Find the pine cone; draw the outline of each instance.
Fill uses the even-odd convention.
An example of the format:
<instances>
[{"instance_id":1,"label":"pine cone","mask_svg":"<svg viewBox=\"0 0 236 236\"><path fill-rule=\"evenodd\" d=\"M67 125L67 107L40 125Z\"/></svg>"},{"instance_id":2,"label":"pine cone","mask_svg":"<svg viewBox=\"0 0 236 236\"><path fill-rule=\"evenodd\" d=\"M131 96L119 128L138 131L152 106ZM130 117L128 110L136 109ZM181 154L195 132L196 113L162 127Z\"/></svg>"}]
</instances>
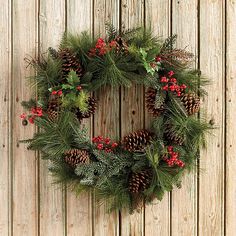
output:
<instances>
[{"instance_id":1,"label":"pine cone","mask_svg":"<svg viewBox=\"0 0 236 236\"><path fill-rule=\"evenodd\" d=\"M148 88L147 92L146 93L146 106L148 110L148 112L152 114L152 115L156 117L156 116L160 116L164 111L164 106L163 104L159 104L159 107L156 106L156 98L157 90L153 88Z\"/></svg>"},{"instance_id":2,"label":"pine cone","mask_svg":"<svg viewBox=\"0 0 236 236\"><path fill-rule=\"evenodd\" d=\"M164 135L165 138L168 142L176 144L181 146L182 144L183 146L184 141L184 137L181 136L177 133L172 130L172 126L169 124L167 124L165 128Z\"/></svg>"},{"instance_id":3,"label":"pine cone","mask_svg":"<svg viewBox=\"0 0 236 236\"><path fill-rule=\"evenodd\" d=\"M130 174L129 181L129 187L128 187L130 192L133 193L138 193L142 192L147 189L150 185L152 178L152 171L150 169L146 169L139 172L133 172Z\"/></svg>"},{"instance_id":4,"label":"pine cone","mask_svg":"<svg viewBox=\"0 0 236 236\"><path fill-rule=\"evenodd\" d=\"M76 115L79 120L82 120L84 118L88 118L95 113L95 111L97 107L97 102L95 98L91 97L89 97L88 102L88 110L84 113L82 113L78 108L76 111Z\"/></svg>"},{"instance_id":5,"label":"pine cone","mask_svg":"<svg viewBox=\"0 0 236 236\"><path fill-rule=\"evenodd\" d=\"M188 94L183 94L181 97L181 101L185 107L187 111L188 115L191 115L198 112L200 108L200 99L196 94L192 93L186 93Z\"/></svg>"},{"instance_id":6,"label":"pine cone","mask_svg":"<svg viewBox=\"0 0 236 236\"><path fill-rule=\"evenodd\" d=\"M65 48L67 49L61 49L58 54L58 56L62 61L62 73L63 77L67 77L67 76L71 70L74 70L78 76L81 76L82 74L82 67L80 63L76 57L70 50L70 49Z\"/></svg>"},{"instance_id":7,"label":"pine cone","mask_svg":"<svg viewBox=\"0 0 236 236\"><path fill-rule=\"evenodd\" d=\"M90 159L89 152L86 150L75 149L72 149L65 151L64 155L64 159L67 164L73 168L77 168L75 167L80 163L88 163Z\"/></svg>"},{"instance_id":8,"label":"pine cone","mask_svg":"<svg viewBox=\"0 0 236 236\"><path fill-rule=\"evenodd\" d=\"M49 99L49 100L46 113L47 113L49 118L52 120L56 120L58 117L58 116L60 109L61 102L59 97L57 96L51 96Z\"/></svg>"},{"instance_id":9,"label":"pine cone","mask_svg":"<svg viewBox=\"0 0 236 236\"><path fill-rule=\"evenodd\" d=\"M116 48L117 50L117 52L122 52L127 53L128 51L128 47L126 43L122 37L118 36L115 38L115 40L117 44Z\"/></svg>"},{"instance_id":10,"label":"pine cone","mask_svg":"<svg viewBox=\"0 0 236 236\"><path fill-rule=\"evenodd\" d=\"M131 152L138 151L143 151L144 148L148 145L149 145L153 135L152 133L146 130L139 130L139 131L131 133L124 137L122 141L122 144L125 150L127 150Z\"/></svg>"}]
</instances>

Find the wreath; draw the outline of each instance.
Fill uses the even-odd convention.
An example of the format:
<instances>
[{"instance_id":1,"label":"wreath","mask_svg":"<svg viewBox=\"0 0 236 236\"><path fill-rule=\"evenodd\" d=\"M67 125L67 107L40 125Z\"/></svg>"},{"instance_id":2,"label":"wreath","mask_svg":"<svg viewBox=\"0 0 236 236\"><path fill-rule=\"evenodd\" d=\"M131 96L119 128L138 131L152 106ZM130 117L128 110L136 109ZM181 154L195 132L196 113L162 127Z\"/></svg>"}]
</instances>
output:
<instances>
[{"instance_id":1,"label":"wreath","mask_svg":"<svg viewBox=\"0 0 236 236\"><path fill-rule=\"evenodd\" d=\"M108 24L106 28L108 33L105 38L91 38L88 33L84 32L79 35L65 34L62 39L58 50L51 48L37 60L33 59L27 59L28 63L38 72L31 79L37 87L37 97L21 103L29 111L21 115L23 126L29 122L36 125L39 129L34 134L32 139L24 140L28 145L28 149L40 151L42 159L49 160L49 169L54 176L57 183L64 183L77 193L93 190L100 201L106 200L109 210L128 208L131 212L141 207L145 203L151 203L155 198L161 200L165 192L181 186L181 178L185 172L193 170L196 165L199 154L199 148L205 145L205 134L213 127L204 120L197 116L200 106L200 97L206 95L204 87L209 81L200 75L199 71L190 68L190 64L194 58L192 54L182 49L175 48L176 35L170 37L163 41L153 36L150 29L137 28L119 33L113 26ZM109 85L130 87L135 83L146 86L145 98L147 111L152 114L153 119L149 129L141 129L128 134L120 140L119 139L100 136L90 138L85 127L81 125L82 120L90 117L94 114L99 103L93 94L102 87Z\"/></svg>"}]
</instances>

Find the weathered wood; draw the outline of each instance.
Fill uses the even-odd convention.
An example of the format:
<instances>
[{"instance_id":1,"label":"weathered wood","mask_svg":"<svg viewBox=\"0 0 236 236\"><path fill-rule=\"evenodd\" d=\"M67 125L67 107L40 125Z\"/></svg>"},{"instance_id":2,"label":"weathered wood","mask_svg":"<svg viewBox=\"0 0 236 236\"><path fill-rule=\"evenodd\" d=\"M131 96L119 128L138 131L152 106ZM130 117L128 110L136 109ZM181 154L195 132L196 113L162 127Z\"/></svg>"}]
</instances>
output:
<instances>
[{"instance_id":1,"label":"weathered wood","mask_svg":"<svg viewBox=\"0 0 236 236\"><path fill-rule=\"evenodd\" d=\"M12 79L12 98L13 102L12 113L12 118L13 126L12 131L13 179L13 185L12 189L13 193L13 199L8 199L13 201L13 228L12 235L23 235L27 236L38 235L38 181L37 160L34 152L26 150L27 145L19 144L19 140L31 137L35 129L34 125L29 124L26 126L22 126L19 116L23 111L21 105L21 101L29 98L31 94L25 77L33 73L34 72L26 69L26 64L23 58L27 55L34 57L36 56L37 48L37 28L37 11L38 1L28 0L14 0L12 5L13 9L12 13L13 33L12 48L13 52L12 65L13 70Z\"/></svg>"},{"instance_id":2,"label":"weathered wood","mask_svg":"<svg viewBox=\"0 0 236 236\"><path fill-rule=\"evenodd\" d=\"M229 236L235 234L236 230L236 226L235 222L236 218L236 177L235 173L236 167L236 161L235 157L236 151L236 147L235 143L236 137L236 128L235 124L236 110L236 84L235 80L236 74L236 64L235 66L236 58L236 30L236 1L231 0L227 2L226 18L227 16L226 27L226 81L227 85L226 90L226 112L226 147L226 177L225 181L226 187L226 195L225 223L226 221L225 230L225 235Z\"/></svg>"},{"instance_id":3,"label":"weathered wood","mask_svg":"<svg viewBox=\"0 0 236 236\"><path fill-rule=\"evenodd\" d=\"M165 236L170 235L170 194L166 193L162 201L155 200L152 205L146 205L145 210L145 235L161 235ZM159 1L151 0L147 0L146 3L146 19L145 19L147 28L151 23L152 29L154 34L163 38L164 39L170 35L170 18L171 12L170 5L170 1L163 0ZM146 109L145 118L145 127L151 126L150 125L151 118Z\"/></svg>"},{"instance_id":4,"label":"weathered wood","mask_svg":"<svg viewBox=\"0 0 236 236\"><path fill-rule=\"evenodd\" d=\"M108 137L114 138L119 137L119 119L120 115L119 108L119 89L115 88L108 87L100 89L95 95L98 99L98 107L94 117L94 131L93 129L94 136L101 135ZM108 0L94 0L94 35L105 36L105 23L109 21L116 27L119 28L119 1ZM95 198L94 209L94 235L98 236L103 235L119 235L119 216L117 211L109 215L106 212L106 205L99 206Z\"/></svg>"},{"instance_id":5,"label":"weathered wood","mask_svg":"<svg viewBox=\"0 0 236 236\"><path fill-rule=\"evenodd\" d=\"M199 179L199 230L198 235L224 235L224 147L224 98L224 24L224 1L217 0L215 1L200 1L200 68L203 74L207 76L211 79L211 84L208 89L208 96L204 101L201 111L201 116L205 116L209 119L210 123L214 123L218 128L211 132L215 135L207 139L207 149L201 150L200 169L206 170L201 173Z\"/></svg>"},{"instance_id":6,"label":"weathered wood","mask_svg":"<svg viewBox=\"0 0 236 236\"><path fill-rule=\"evenodd\" d=\"M52 232L56 235L60 236L65 234L65 191L62 190L61 186L52 186L53 179L51 175L48 170L48 165L49 163L44 160L40 160L40 226L40 235L51 235ZM40 54L47 52L48 47L53 47L57 48L59 44L60 40L65 29L65 0L50 0L48 1L41 1L39 12L39 18L40 22L39 26L40 32Z\"/></svg>"},{"instance_id":7,"label":"weathered wood","mask_svg":"<svg viewBox=\"0 0 236 236\"><path fill-rule=\"evenodd\" d=\"M192 236L197 235L197 173L197 169L193 173L185 175L182 182L182 189L174 189L172 192L172 217L171 221L172 229L172 235L183 235L187 236L192 235ZM197 48L198 42L198 20L197 15L198 1L196 0L191 1L185 0L181 1L175 0L172 6L172 33L178 35L176 47L181 48L185 48L196 56L196 61L198 52ZM195 64L191 66L197 68L197 60Z\"/></svg>"},{"instance_id":8,"label":"weathered wood","mask_svg":"<svg viewBox=\"0 0 236 236\"><path fill-rule=\"evenodd\" d=\"M143 90L144 90L143 86L133 85L133 87L128 89L126 88L122 88L121 93L121 135L122 137L126 135L130 132L140 129L144 128L144 123ZM122 30L128 29L142 25L143 25L144 21L144 1L139 1L123 0L121 8ZM139 213L135 212L132 216L126 211L122 211L121 216L121 234L125 236L128 235L144 235L144 213L143 208Z\"/></svg>"},{"instance_id":9,"label":"weathered wood","mask_svg":"<svg viewBox=\"0 0 236 236\"><path fill-rule=\"evenodd\" d=\"M12 207L11 196L11 168L10 136L11 118L10 107L12 99L10 94L11 84L11 23L11 5L10 1L0 0L0 33L4 36L0 38L0 69L1 73L0 84L1 91L0 96L0 106L1 110L0 123L0 132L1 136L0 145L0 156L1 161L0 168L0 230L0 235L11 235L11 211Z\"/></svg>"},{"instance_id":10,"label":"weathered wood","mask_svg":"<svg viewBox=\"0 0 236 236\"><path fill-rule=\"evenodd\" d=\"M71 192L68 188L67 195L67 235L71 236L75 236L79 235L88 236L92 235L93 230L92 199L91 194L83 194L77 197L74 192ZM92 10L93 8L92 4L92 0L88 0L84 1L71 0L67 6L67 29L68 33L79 33L83 31L88 31L92 34L93 14ZM83 125L87 128L89 133L91 133L91 119L83 119Z\"/></svg>"}]
</instances>

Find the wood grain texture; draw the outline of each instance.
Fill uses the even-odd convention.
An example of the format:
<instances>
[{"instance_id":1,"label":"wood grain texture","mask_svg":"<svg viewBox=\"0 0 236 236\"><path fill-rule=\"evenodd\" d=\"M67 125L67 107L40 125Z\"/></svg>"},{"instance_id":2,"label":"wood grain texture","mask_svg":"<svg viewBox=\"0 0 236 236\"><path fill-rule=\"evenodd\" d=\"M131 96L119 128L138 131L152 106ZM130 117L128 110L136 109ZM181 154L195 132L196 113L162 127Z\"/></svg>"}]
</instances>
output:
<instances>
[{"instance_id":1,"label":"wood grain texture","mask_svg":"<svg viewBox=\"0 0 236 236\"><path fill-rule=\"evenodd\" d=\"M166 193L162 201L155 200L152 204L146 205L145 210L145 235L161 235L165 236L170 235L170 194ZM151 0L147 0L146 3L146 20L145 18L147 28L150 24L154 34L164 39L170 35L170 24L171 16L170 1L163 0L159 1ZM148 127L150 124L151 118L146 109L145 118L145 127Z\"/></svg>"},{"instance_id":2,"label":"wood grain texture","mask_svg":"<svg viewBox=\"0 0 236 236\"><path fill-rule=\"evenodd\" d=\"M86 0L82 1L72 0L0 0L0 67L1 71L0 78L0 137L0 236L43 236L60 235L111 236L115 235L130 236L185 235L190 236L234 236L236 229L236 196L235 171L236 167L235 156L235 115L236 85L235 81L236 71L235 65L236 23L236 0L139 0ZM212 82L208 89L208 95L201 110L201 116L205 116L218 127L213 132L215 136L208 138L207 150L201 150L200 170L200 178L197 184L194 174L184 178L182 189L172 192L172 205L168 194L161 202L155 202L138 213L131 216L124 212L121 213L120 223L116 213L110 216L106 215L104 208L92 207L96 204L88 194L77 198L68 191L66 195L51 185L52 180L48 172L46 163L37 160L36 153L26 150L26 145L19 143L19 140L31 137L35 129L33 125L22 126L19 116L23 111L20 102L30 97L31 93L25 78L35 72L27 68L23 58L28 55L37 58L38 50L45 52L48 46L57 47L62 34L67 27L67 31L76 32L88 30L93 34L104 33L104 23L110 18L117 27L120 21L124 30L129 28L151 22L154 32L164 38L170 34L170 24L173 32L178 34L178 46L186 47L195 53L199 52L199 63L202 74L208 76ZM131 131L150 125L150 118L144 111L143 87L136 86L131 89L122 89L120 98L118 91L101 90L99 98L99 107L93 123L95 135L104 134L114 136L124 135ZM84 125L91 128L89 118ZM122 121L120 130L119 120Z\"/></svg>"},{"instance_id":3,"label":"wood grain texture","mask_svg":"<svg viewBox=\"0 0 236 236\"><path fill-rule=\"evenodd\" d=\"M98 107L96 112L94 116L94 131L93 129L94 136L103 135L106 137L116 138L119 137L119 120L120 116L119 105L120 98L119 97L119 88L104 87L94 94L98 99ZM94 0L94 35L105 36L105 22L111 22L117 29L119 26L119 1L109 0ZM94 235L98 236L103 235L119 235L119 215L117 211L109 215L106 212L106 204L102 206L98 206L95 198L94 209Z\"/></svg>"},{"instance_id":4,"label":"wood grain texture","mask_svg":"<svg viewBox=\"0 0 236 236\"><path fill-rule=\"evenodd\" d=\"M144 107L143 100L144 90L143 86L133 85L132 88L122 88L121 91L121 137L125 136L130 132L140 129L144 128ZM144 1L123 0L121 8L122 30L126 30L143 25L144 21ZM122 211L121 216L121 234L125 236L144 235L144 213L143 209L138 213L136 212L132 215L125 211Z\"/></svg>"},{"instance_id":5,"label":"wood grain texture","mask_svg":"<svg viewBox=\"0 0 236 236\"><path fill-rule=\"evenodd\" d=\"M37 10L38 2L33 0L14 0L12 5L13 9L12 21L13 25L13 35L12 48L13 52L12 65L13 69L12 80L13 91L12 95L13 103L12 111L13 133L12 132L13 178L12 180L13 184L13 209L13 229L12 233L14 236L23 235L27 236L38 235L38 183L37 160L34 152L26 150L27 145L19 144L19 140L31 137L36 128L32 125L22 126L19 116L23 111L21 104L21 101L29 98L31 94L28 84L25 78L35 72L31 70L26 70L26 64L23 58L27 55L34 57L36 57L37 51L37 32L38 27L37 16Z\"/></svg>"},{"instance_id":6,"label":"wood grain texture","mask_svg":"<svg viewBox=\"0 0 236 236\"><path fill-rule=\"evenodd\" d=\"M199 235L224 235L224 151L224 114L225 110L224 105L224 51L224 2L220 0L213 1L200 1L200 68L203 74L209 77L211 81L211 84L208 89L208 96L204 101L201 111L201 116L207 116L208 119L218 127L212 132L214 135L207 139L207 149L201 150L200 169L205 170L200 173L199 182Z\"/></svg>"},{"instance_id":7,"label":"wood grain texture","mask_svg":"<svg viewBox=\"0 0 236 236\"><path fill-rule=\"evenodd\" d=\"M53 231L55 235L61 236L65 234L65 192L62 188L62 186L58 186L52 185L53 179L51 175L48 170L48 164L50 163L43 160L40 160L40 226L40 235L50 236ZM48 1L41 1L40 6L39 13L40 25L40 50L41 54L47 53L48 47L52 47L57 48L60 42L62 35L65 30L65 0L50 0Z\"/></svg>"},{"instance_id":8,"label":"wood grain texture","mask_svg":"<svg viewBox=\"0 0 236 236\"><path fill-rule=\"evenodd\" d=\"M93 229L92 224L93 226L92 203L92 198L91 194L87 193L81 195L77 197L74 192L72 192L68 188L67 195L67 236L75 236L79 235L88 236L92 235ZM76 0L68 0L67 5L67 33L79 33L86 30L92 35L93 14L92 10L93 8L92 4L92 0L86 0L81 2ZM89 133L91 133L91 119L83 119L83 126L87 128Z\"/></svg>"},{"instance_id":9,"label":"wood grain texture","mask_svg":"<svg viewBox=\"0 0 236 236\"><path fill-rule=\"evenodd\" d=\"M191 236L197 235L197 173L197 169L193 173L185 175L182 182L182 189L174 189L172 192L172 216L171 220L172 230L172 235L176 235ZM178 38L176 44L177 48L184 48L195 55L196 55L196 59L195 63L191 66L197 68L198 40L198 1L196 0L191 1L185 0L180 1L174 0L172 4L172 34L177 34Z\"/></svg>"},{"instance_id":10,"label":"wood grain texture","mask_svg":"<svg viewBox=\"0 0 236 236\"><path fill-rule=\"evenodd\" d=\"M0 78L0 87L2 90L0 94L0 106L1 110L0 121L0 132L1 136L0 147L0 157L1 161L0 168L0 229L0 235L6 235L6 236L11 234L11 211L12 207L10 199L11 199L11 156L10 147L11 143L10 141L11 113L10 115L11 102L12 100L10 95L11 85L11 1L0 0L0 34L4 36L0 38L0 69L1 73Z\"/></svg>"},{"instance_id":11,"label":"wood grain texture","mask_svg":"<svg viewBox=\"0 0 236 236\"><path fill-rule=\"evenodd\" d=\"M226 210L225 208L226 216L225 235L229 236L235 234L236 230L236 223L235 225L236 217L236 178L235 174L236 166L236 158L235 160L236 152L236 147L235 143L236 137L236 128L235 124L236 110L236 80L235 82L236 74L236 68L235 64L236 60L236 30L236 1L231 0L227 2L226 19L226 57L226 81L227 85L226 90L226 112L227 110L226 117L226 178L225 182L226 186L226 194L225 192L226 200Z\"/></svg>"}]
</instances>

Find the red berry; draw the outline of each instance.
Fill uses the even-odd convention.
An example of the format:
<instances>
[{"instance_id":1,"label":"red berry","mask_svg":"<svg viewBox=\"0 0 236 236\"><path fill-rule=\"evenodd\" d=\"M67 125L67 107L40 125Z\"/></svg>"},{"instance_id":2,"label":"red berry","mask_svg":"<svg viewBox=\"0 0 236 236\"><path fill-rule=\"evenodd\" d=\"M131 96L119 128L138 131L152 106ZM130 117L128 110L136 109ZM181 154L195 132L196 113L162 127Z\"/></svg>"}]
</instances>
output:
<instances>
[{"instance_id":1,"label":"red berry","mask_svg":"<svg viewBox=\"0 0 236 236\"><path fill-rule=\"evenodd\" d=\"M168 146L167 149L169 153L173 151L173 146Z\"/></svg>"},{"instance_id":2,"label":"red berry","mask_svg":"<svg viewBox=\"0 0 236 236\"><path fill-rule=\"evenodd\" d=\"M105 138L104 141L107 145L110 143L110 138Z\"/></svg>"},{"instance_id":3,"label":"red berry","mask_svg":"<svg viewBox=\"0 0 236 236\"><path fill-rule=\"evenodd\" d=\"M173 91L171 92L175 91L175 86L174 85L170 85L169 87L170 91Z\"/></svg>"},{"instance_id":4,"label":"red berry","mask_svg":"<svg viewBox=\"0 0 236 236\"><path fill-rule=\"evenodd\" d=\"M175 74L174 73L173 71L169 71L168 74L169 77L171 77Z\"/></svg>"},{"instance_id":5,"label":"red berry","mask_svg":"<svg viewBox=\"0 0 236 236\"><path fill-rule=\"evenodd\" d=\"M155 60L156 62L160 62L161 61L161 57L156 57Z\"/></svg>"},{"instance_id":6,"label":"red berry","mask_svg":"<svg viewBox=\"0 0 236 236\"><path fill-rule=\"evenodd\" d=\"M115 142L113 143L112 143L111 147L114 148L116 148L118 145L119 144Z\"/></svg>"},{"instance_id":7,"label":"red berry","mask_svg":"<svg viewBox=\"0 0 236 236\"><path fill-rule=\"evenodd\" d=\"M34 120L35 118L36 117L32 116L29 118L29 122L32 124L34 124Z\"/></svg>"},{"instance_id":8,"label":"red berry","mask_svg":"<svg viewBox=\"0 0 236 236\"><path fill-rule=\"evenodd\" d=\"M163 83L164 81L164 83L168 82L168 79L165 77L161 77L161 82Z\"/></svg>"},{"instance_id":9,"label":"red berry","mask_svg":"<svg viewBox=\"0 0 236 236\"><path fill-rule=\"evenodd\" d=\"M176 78L170 78L170 82L176 83L177 82Z\"/></svg>"},{"instance_id":10,"label":"red berry","mask_svg":"<svg viewBox=\"0 0 236 236\"><path fill-rule=\"evenodd\" d=\"M20 116L21 119L25 119L26 118L26 114L24 113L23 112Z\"/></svg>"},{"instance_id":11,"label":"red berry","mask_svg":"<svg viewBox=\"0 0 236 236\"><path fill-rule=\"evenodd\" d=\"M57 91L52 91L51 93L52 95L56 95L57 93Z\"/></svg>"},{"instance_id":12,"label":"red berry","mask_svg":"<svg viewBox=\"0 0 236 236\"><path fill-rule=\"evenodd\" d=\"M76 88L79 92L82 88L81 86L77 86Z\"/></svg>"},{"instance_id":13,"label":"red berry","mask_svg":"<svg viewBox=\"0 0 236 236\"><path fill-rule=\"evenodd\" d=\"M59 96L61 96L63 92L61 91L63 90L59 90L58 93Z\"/></svg>"},{"instance_id":14,"label":"red berry","mask_svg":"<svg viewBox=\"0 0 236 236\"><path fill-rule=\"evenodd\" d=\"M168 91L168 85L166 85L162 87L162 90L167 91Z\"/></svg>"},{"instance_id":15,"label":"red berry","mask_svg":"<svg viewBox=\"0 0 236 236\"><path fill-rule=\"evenodd\" d=\"M103 143L102 145L101 143L97 145L97 148L100 150L104 149L103 148Z\"/></svg>"}]
</instances>

